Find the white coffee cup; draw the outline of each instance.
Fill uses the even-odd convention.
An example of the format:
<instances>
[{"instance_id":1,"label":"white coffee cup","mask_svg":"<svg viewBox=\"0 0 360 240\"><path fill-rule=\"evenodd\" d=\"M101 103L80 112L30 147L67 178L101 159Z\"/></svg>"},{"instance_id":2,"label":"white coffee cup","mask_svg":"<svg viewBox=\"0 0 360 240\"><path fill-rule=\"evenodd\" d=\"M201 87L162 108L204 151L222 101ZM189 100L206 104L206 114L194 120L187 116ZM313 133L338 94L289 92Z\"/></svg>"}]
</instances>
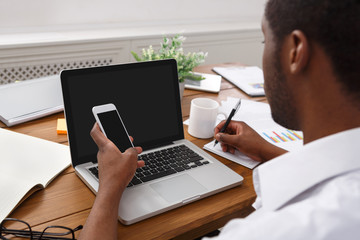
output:
<instances>
[{"instance_id":1,"label":"white coffee cup","mask_svg":"<svg viewBox=\"0 0 360 240\"><path fill-rule=\"evenodd\" d=\"M207 98L196 98L191 101L190 114L188 130L189 134L197 138L208 138L213 137L214 133L215 124L216 124L217 115L222 114L226 119L226 114L219 111L219 103L214 100Z\"/></svg>"}]
</instances>

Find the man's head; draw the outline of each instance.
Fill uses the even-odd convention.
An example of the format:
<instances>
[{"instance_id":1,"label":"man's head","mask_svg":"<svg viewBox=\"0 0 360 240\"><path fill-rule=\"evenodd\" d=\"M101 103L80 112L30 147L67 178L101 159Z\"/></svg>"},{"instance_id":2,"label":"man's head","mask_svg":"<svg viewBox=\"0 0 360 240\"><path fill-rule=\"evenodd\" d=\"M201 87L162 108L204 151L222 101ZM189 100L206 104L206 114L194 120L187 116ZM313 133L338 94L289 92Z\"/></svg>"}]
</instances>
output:
<instances>
[{"instance_id":1,"label":"man's head","mask_svg":"<svg viewBox=\"0 0 360 240\"><path fill-rule=\"evenodd\" d=\"M281 61L284 48L287 38L295 32L293 40L295 45L297 36L300 40L304 38L306 51L309 52L315 44L321 47L331 65L331 70L346 95L350 95L355 101L360 102L360 76L359 72L360 54L360 4L359 0L269 0L266 6L263 22L263 28L266 42L264 51L263 62L266 93L271 107L274 120L288 128L299 129L300 125L298 122L298 110L292 99L292 93L288 88L289 86L287 80L288 74ZM307 60L308 55L302 56Z\"/></svg>"}]
</instances>

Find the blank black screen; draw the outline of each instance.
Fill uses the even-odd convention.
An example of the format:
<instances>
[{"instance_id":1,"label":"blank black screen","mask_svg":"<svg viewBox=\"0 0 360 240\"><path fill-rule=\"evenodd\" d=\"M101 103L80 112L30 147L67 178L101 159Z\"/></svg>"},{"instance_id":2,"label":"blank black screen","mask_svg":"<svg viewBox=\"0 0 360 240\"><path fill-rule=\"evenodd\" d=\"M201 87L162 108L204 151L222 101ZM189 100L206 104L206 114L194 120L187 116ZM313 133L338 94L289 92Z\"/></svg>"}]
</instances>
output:
<instances>
[{"instance_id":1,"label":"blank black screen","mask_svg":"<svg viewBox=\"0 0 360 240\"><path fill-rule=\"evenodd\" d=\"M107 137L109 139L118 147L121 152L125 152L128 148L132 147L129 138L117 112L115 110L111 111L97 114Z\"/></svg>"},{"instance_id":2,"label":"blank black screen","mask_svg":"<svg viewBox=\"0 0 360 240\"><path fill-rule=\"evenodd\" d=\"M61 73L64 103L71 152L74 165L96 160L97 147L90 136L90 131L96 121L91 111L94 106L113 103L116 107L130 136L134 138L134 146L141 146L145 150L158 144L183 139L183 130L176 64L175 60L158 61L109 66L85 69L68 70Z\"/></svg>"}]
</instances>

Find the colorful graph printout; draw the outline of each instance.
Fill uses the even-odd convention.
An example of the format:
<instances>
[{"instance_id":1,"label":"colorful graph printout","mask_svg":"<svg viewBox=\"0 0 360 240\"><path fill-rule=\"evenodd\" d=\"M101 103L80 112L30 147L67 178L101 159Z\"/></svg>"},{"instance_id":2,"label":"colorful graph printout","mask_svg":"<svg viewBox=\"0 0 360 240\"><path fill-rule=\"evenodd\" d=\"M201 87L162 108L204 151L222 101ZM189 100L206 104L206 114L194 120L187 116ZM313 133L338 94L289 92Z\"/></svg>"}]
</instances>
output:
<instances>
[{"instance_id":1,"label":"colorful graph printout","mask_svg":"<svg viewBox=\"0 0 360 240\"><path fill-rule=\"evenodd\" d=\"M282 131L276 131L266 132L262 132L263 136L271 141L271 142L276 143L291 142L296 141L303 140L303 136L302 133L290 130L286 130Z\"/></svg>"},{"instance_id":2,"label":"colorful graph printout","mask_svg":"<svg viewBox=\"0 0 360 240\"><path fill-rule=\"evenodd\" d=\"M264 84L262 83L253 83L249 84L249 85L256 89L264 89Z\"/></svg>"}]
</instances>

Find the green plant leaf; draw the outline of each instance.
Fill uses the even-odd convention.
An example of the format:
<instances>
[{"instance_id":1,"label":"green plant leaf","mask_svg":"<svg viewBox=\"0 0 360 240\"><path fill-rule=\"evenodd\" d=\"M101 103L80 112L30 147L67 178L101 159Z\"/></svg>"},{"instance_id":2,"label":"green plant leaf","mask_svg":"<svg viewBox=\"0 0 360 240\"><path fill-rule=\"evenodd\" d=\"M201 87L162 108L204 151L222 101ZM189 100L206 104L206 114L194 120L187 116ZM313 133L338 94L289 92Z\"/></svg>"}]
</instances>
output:
<instances>
[{"instance_id":1,"label":"green plant leaf","mask_svg":"<svg viewBox=\"0 0 360 240\"><path fill-rule=\"evenodd\" d=\"M136 61L138 61L138 62L142 61L140 57L139 58L138 54L133 51L131 51L131 53Z\"/></svg>"},{"instance_id":2,"label":"green plant leaf","mask_svg":"<svg viewBox=\"0 0 360 240\"><path fill-rule=\"evenodd\" d=\"M191 74L183 76L186 78L184 79L187 79L196 81L200 81L205 79L203 76L194 74Z\"/></svg>"},{"instance_id":3,"label":"green plant leaf","mask_svg":"<svg viewBox=\"0 0 360 240\"><path fill-rule=\"evenodd\" d=\"M200 52L196 53L184 53L182 46L183 42L187 39L185 37L180 35L181 34L177 34L171 38L164 36L160 45L160 50L155 50L150 46L146 49L142 49L142 53L141 56L132 51L131 53L137 61L145 61L165 59L175 59L177 62L179 82L183 82L186 78L190 78L193 80L200 80L204 79L200 76L196 76L191 73L194 67L199 65L204 62L207 55L207 53Z\"/></svg>"}]
</instances>

